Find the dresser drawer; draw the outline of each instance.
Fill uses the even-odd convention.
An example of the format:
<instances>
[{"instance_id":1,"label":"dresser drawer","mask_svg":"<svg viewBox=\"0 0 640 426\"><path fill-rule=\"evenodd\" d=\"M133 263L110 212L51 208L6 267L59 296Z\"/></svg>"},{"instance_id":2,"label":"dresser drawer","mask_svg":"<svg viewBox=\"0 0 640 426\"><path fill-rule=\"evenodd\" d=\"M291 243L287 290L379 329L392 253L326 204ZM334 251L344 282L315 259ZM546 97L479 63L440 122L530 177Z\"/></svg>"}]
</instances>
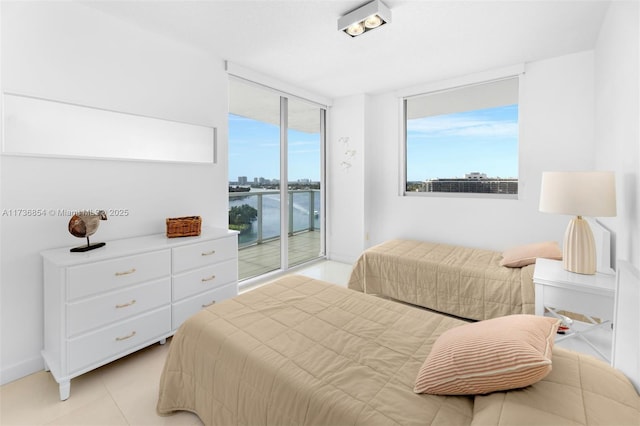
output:
<instances>
[{"instance_id":1,"label":"dresser drawer","mask_svg":"<svg viewBox=\"0 0 640 426\"><path fill-rule=\"evenodd\" d=\"M222 301L236 296L238 293L237 283L233 283L198 295L173 304L172 317L172 327L174 331L188 318L202 309Z\"/></svg>"},{"instance_id":2,"label":"dresser drawer","mask_svg":"<svg viewBox=\"0 0 640 426\"><path fill-rule=\"evenodd\" d=\"M171 309L168 304L166 307L137 316L86 335L68 341L69 352L69 371L73 372L96 363L113 357L119 354L123 354L138 346L146 343L155 338L159 340L171 331Z\"/></svg>"},{"instance_id":3,"label":"dresser drawer","mask_svg":"<svg viewBox=\"0 0 640 426\"><path fill-rule=\"evenodd\" d=\"M70 337L94 328L118 321L164 305L168 305L171 301L171 280L169 276L161 279L125 288L121 290L102 294L98 296L81 300L67 305L67 336Z\"/></svg>"},{"instance_id":4,"label":"dresser drawer","mask_svg":"<svg viewBox=\"0 0 640 426\"><path fill-rule=\"evenodd\" d=\"M173 277L173 300L175 301L237 281L237 263L235 259L197 269L177 275Z\"/></svg>"},{"instance_id":5,"label":"dresser drawer","mask_svg":"<svg viewBox=\"0 0 640 426\"><path fill-rule=\"evenodd\" d=\"M125 257L78 266L68 268L68 287L67 300L73 300L94 294L119 288L170 275L171 254L169 250L163 250Z\"/></svg>"},{"instance_id":6,"label":"dresser drawer","mask_svg":"<svg viewBox=\"0 0 640 426\"><path fill-rule=\"evenodd\" d=\"M234 235L233 237L211 240L186 246L173 248L173 272L176 273L226 260L232 259L237 256L237 237Z\"/></svg>"}]
</instances>

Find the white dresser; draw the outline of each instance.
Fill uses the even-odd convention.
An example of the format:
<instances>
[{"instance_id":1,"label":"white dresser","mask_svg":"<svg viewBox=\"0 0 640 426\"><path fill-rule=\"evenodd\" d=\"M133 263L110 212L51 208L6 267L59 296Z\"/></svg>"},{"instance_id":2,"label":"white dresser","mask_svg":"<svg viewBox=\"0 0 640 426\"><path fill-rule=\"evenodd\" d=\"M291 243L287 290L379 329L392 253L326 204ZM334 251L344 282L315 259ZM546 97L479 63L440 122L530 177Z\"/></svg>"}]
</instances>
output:
<instances>
[{"instance_id":1,"label":"white dresser","mask_svg":"<svg viewBox=\"0 0 640 426\"><path fill-rule=\"evenodd\" d=\"M60 397L63 401L70 396L70 380L82 374L156 342L164 343L187 318L206 306L236 296L238 291L237 233L223 229L203 228L200 236L169 239L163 234L111 241L104 247L84 253L70 253L68 247L41 252L44 265L44 348L42 352L46 368L50 370L60 387Z\"/></svg>"}]
</instances>

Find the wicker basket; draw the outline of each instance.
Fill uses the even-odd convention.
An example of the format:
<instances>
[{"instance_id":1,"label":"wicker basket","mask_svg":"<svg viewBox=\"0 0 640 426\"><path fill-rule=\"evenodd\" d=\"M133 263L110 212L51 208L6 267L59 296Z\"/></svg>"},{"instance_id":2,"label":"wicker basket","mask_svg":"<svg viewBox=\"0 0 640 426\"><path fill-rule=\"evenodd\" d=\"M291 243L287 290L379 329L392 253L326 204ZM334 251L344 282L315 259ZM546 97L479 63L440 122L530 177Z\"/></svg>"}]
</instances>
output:
<instances>
[{"instance_id":1,"label":"wicker basket","mask_svg":"<svg viewBox=\"0 0 640 426\"><path fill-rule=\"evenodd\" d=\"M201 232L201 223L202 221L200 216L188 216L190 217L166 218L166 236L169 238L192 236L199 236Z\"/></svg>"}]
</instances>

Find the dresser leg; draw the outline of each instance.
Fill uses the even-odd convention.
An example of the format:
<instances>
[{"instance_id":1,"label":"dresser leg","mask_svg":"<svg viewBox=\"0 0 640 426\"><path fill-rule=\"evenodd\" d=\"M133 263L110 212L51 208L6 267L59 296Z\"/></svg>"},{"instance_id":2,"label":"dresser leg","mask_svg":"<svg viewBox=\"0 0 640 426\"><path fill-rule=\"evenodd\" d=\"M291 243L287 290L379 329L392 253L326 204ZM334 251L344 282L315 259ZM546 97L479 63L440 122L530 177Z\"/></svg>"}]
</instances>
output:
<instances>
[{"instance_id":1,"label":"dresser leg","mask_svg":"<svg viewBox=\"0 0 640 426\"><path fill-rule=\"evenodd\" d=\"M166 338L162 339L159 341L159 343L160 345L164 345L166 342Z\"/></svg>"},{"instance_id":2,"label":"dresser leg","mask_svg":"<svg viewBox=\"0 0 640 426\"><path fill-rule=\"evenodd\" d=\"M68 399L70 395L70 380L65 380L67 381L60 382L59 385L60 400L63 401Z\"/></svg>"}]
</instances>

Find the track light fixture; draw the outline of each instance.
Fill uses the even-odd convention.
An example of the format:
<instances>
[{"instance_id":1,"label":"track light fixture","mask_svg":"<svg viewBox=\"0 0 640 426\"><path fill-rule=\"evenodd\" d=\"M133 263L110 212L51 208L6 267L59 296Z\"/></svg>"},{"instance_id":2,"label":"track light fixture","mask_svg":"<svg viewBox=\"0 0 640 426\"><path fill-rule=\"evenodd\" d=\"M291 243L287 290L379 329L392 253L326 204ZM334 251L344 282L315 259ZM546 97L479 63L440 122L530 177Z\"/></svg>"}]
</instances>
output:
<instances>
[{"instance_id":1,"label":"track light fixture","mask_svg":"<svg viewBox=\"0 0 640 426\"><path fill-rule=\"evenodd\" d=\"M346 14L338 19L338 30L343 31L351 37L355 37L375 28L379 27L387 23L391 22L391 11L386 5L379 0L374 0Z\"/></svg>"}]
</instances>

